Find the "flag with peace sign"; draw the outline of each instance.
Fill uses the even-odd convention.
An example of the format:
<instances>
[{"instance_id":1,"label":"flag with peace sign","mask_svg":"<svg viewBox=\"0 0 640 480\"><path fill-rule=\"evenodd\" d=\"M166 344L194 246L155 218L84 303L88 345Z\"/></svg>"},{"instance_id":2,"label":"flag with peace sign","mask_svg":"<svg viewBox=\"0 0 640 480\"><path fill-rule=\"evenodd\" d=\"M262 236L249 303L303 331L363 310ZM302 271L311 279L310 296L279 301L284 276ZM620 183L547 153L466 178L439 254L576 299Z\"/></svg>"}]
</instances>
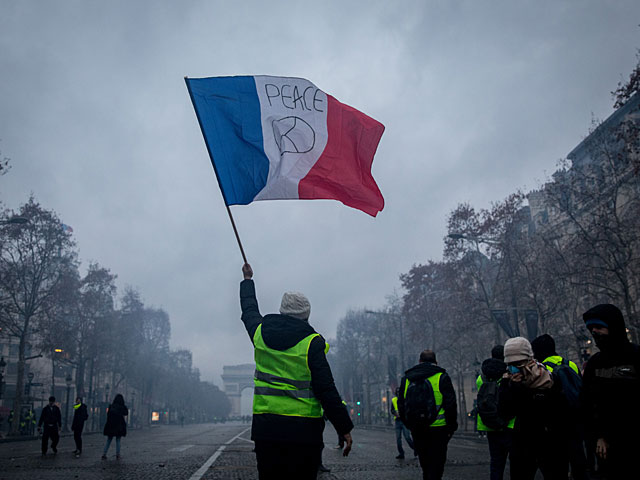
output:
<instances>
[{"instance_id":1,"label":"flag with peace sign","mask_svg":"<svg viewBox=\"0 0 640 480\"><path fill-rule=\"evenodd\" d=\"M374 216L385 207L383 197L371 173L373 158L384 129L382 124L361 112L340 102L305 79L288 77L258 76L235 76L185 79L226 205L248 204L257 200L294 199L334 199Z\"/></svg>"}]
</instances>

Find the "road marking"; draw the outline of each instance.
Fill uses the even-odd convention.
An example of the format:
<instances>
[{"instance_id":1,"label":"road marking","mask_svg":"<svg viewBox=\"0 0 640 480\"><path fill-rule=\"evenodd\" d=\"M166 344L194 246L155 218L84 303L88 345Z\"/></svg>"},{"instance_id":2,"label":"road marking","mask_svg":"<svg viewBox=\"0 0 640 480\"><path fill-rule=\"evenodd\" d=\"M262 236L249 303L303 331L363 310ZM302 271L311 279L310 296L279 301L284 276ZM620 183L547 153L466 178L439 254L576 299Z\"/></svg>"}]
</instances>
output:
<instances>
[{"instance_id":1,"label":"road marking","mask_svg":"<svg viewBox=\"0 0 640 480\"><path fill-rule=\"evenodd\" d=\"M195 445L184 445L177 447L167 450L170 452L183 452L190 448L194 446Z\"/></svg>"},{"instance_id":2,"label":"road marking","mask_svg":"<svg viewBox=\"0 0 640 480\"><path fill-rule=\"evenodd\" d=\"M202 477L221 454L225 450L226 446L232 443L242 435L248 431L252 427L248 427L225 443L225 445L221 445L215 453L188 479L191 480L200 480Z\"/></svg>"}]
</instances>

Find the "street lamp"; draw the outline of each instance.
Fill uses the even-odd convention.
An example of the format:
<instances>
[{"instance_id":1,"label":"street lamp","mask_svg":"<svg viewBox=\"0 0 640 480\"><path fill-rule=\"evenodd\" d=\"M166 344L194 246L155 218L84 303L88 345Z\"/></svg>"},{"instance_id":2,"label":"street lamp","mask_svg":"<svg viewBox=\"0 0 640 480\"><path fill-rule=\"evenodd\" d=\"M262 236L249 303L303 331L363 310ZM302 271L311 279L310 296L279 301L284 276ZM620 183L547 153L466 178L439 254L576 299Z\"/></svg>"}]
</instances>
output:
<instances>
[{"instance_id":1,"label":"street lamp","mask_svg":"<svg viewBox=\"0 0 640 480\"><path fill-rule=\"evenodd\" d=\"M6 220L2 220L0 221L0 225L19 224L24 224L29 222L28 218L23 217L15 216Z\"/></svg>"},{"instance_id":2,"label":"street lamp","mask_svg":"<svg viewBox=\"0 0 640 480\"><path fill-rule=\"evenodd\" d=\"M4 362L4 357L0 357L0 401L2 398L3 388L4 384L3 379L6 365L7 365L5 361Z\"/></svg>"},{"instance_id":3,"label":"street lamp","mask_svg":"<svg viewBox=\"0 0 640 480\"><path fill-rule=\"evenodd\" d=\"M66 396L65 418L64 419L64 431L68 431L68 420L69 412L70 394L70 390L73 380L71 376L71 373L69 372L66 377L65 379L67 387Z\"/></svg>"}]
</instances>

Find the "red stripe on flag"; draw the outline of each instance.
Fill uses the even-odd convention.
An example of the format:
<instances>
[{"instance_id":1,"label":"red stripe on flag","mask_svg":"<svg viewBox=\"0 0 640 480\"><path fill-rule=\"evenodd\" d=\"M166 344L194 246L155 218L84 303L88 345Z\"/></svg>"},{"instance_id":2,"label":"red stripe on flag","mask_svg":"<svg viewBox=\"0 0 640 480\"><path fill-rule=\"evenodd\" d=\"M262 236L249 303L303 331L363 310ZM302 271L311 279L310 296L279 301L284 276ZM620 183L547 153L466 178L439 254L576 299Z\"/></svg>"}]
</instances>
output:
<instances>
[{"instance_id":1,"label":"red stripe on flag","mask_svg":"<svg viewBox=\"0 0 640 480\"><path fill-rule=\"evenodd\" d=\"M384 208L384 199L371 173L373 158L385 127L377 121L357 110L336 100L333 96L327 95L328 100L327 113L328 142L321 156L305 177L300 180L298 188L300 199L335 199L346 205L363 211L375 217Z\"/></svg>"}]
</instances>

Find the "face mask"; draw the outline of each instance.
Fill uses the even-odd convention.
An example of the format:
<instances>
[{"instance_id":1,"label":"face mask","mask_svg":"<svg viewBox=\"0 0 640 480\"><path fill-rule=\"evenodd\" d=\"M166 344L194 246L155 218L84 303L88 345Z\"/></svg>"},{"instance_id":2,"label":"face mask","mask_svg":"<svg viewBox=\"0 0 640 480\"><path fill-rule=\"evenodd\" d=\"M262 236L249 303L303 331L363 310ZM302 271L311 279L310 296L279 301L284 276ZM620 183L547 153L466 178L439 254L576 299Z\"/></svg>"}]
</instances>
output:
<instances>
[{"instance_id":1,"label":"face mask","mask_svg":"<svg viewBox=\"0 0 640 480\"><path fill-rule=\"evenodd\" d=\"M610 337L607 333L606 335L596 333L592 333L595 342L597 346L600 350L607 349L610 345Z\"/></svg>"},{"instance_id":2,"label":"face mask","mask_svg":"<svg viewBox=\"0 0 640 480\"><path fill-rule=\"evenodd\" d=\"M521 373L521 369L518 367L512 365L508 365L508 369L509 373L514 374Z\"/></svg>"}]
</instances>

